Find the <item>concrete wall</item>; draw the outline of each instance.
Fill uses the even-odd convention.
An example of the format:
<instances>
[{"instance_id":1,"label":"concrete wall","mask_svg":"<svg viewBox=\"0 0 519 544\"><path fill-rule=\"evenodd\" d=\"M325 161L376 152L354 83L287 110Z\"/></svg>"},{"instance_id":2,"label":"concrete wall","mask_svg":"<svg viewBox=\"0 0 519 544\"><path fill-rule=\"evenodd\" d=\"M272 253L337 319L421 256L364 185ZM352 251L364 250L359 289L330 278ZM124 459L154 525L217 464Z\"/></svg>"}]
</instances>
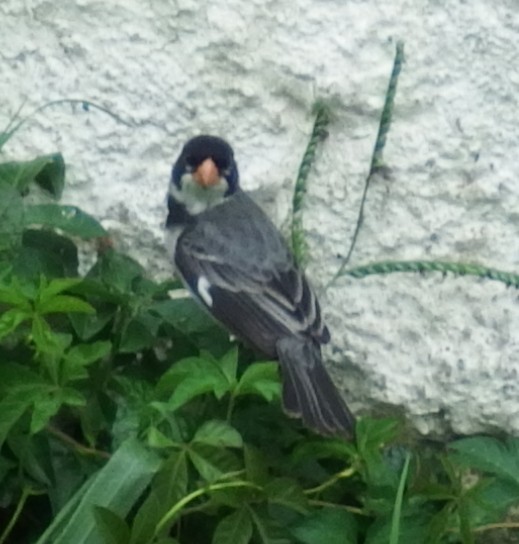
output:
<instances>
[{"instance_id":1,"label":"concrete wall","mask_svg":"<svg viewBox=\"0 0 519 544\"><path fill-rule=\"evenodd\" d=\"M185 139L204 130L225 136L235 148L245 189L260 189L269 212L281 224L286 218L294 177L312 125L311 104L319 97L334 103L335 118L311 178L304 220L312 255L308 273L321 288L337 268L352 236L397 40L404 39L407 60L400 79L393 124L384 156L391 173L374 178L366 208L365 223L351 265L386 259L440 259L473 261L510 271L519 270L519 194L517 148L519 141L519 5L516 0L366 0L227 0L158 0L80 1L2 0L0 7L0 122L5 123L25 100L24 113L46 101L61 98L89 99L110 109L128 122L127 126L98 111L84 112L81 107L57 106L40 114L4 148L4 157L26 158L60 149L68 163L68 188L63 200L83 207L110 228L119 246L140 259L154 275L170 270L161 242L165 191L171 165ZM357 280L342 278L322 298L334 340L327 354L334 376L356 410L382 414L402 410L421 432L472 432L499 429L519 433L519 323L518 292L499 283L466 278L397 274Z\"/></svg>"}]
</instances>

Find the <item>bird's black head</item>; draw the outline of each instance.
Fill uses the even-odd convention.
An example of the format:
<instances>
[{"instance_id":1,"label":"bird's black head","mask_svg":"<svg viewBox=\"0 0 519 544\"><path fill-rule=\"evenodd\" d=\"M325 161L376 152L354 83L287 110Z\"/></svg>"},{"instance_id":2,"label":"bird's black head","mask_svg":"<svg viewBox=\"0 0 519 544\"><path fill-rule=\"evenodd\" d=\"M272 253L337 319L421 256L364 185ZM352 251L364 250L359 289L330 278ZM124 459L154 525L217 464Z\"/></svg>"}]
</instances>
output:
<instances>
[{"instance_id":1,"label":"bird's black head","mask_svg":"<svg viewBox=\"0 0 519 544\"><path fill-rule=\"evenodd\" d=\"M180 155L173 168L171 181L178 189L183 190L185 182L193 182L201 188L207 191L224 189L224 196L228 196L236 191L239 183L238 172L232 148L226 141L218 137L207 135L200 135L189 140L184 146Z\"/></svg>"},{"instance_id":2,"label":"bird's black head","mask_svg":"<svg viewBox=\"0 0 519 544\"><path fill-rule=\"evenodd\" d=\"M200 135L188 141L183 148L181 153L173 167L171 179L169 186L168 203L169 212L166 223L168 227L189 222L196 216L204 211L221 203L239 189L238 172L232 148L227 142L220 138L207 135Z\"/></svg>"}]
</instances>

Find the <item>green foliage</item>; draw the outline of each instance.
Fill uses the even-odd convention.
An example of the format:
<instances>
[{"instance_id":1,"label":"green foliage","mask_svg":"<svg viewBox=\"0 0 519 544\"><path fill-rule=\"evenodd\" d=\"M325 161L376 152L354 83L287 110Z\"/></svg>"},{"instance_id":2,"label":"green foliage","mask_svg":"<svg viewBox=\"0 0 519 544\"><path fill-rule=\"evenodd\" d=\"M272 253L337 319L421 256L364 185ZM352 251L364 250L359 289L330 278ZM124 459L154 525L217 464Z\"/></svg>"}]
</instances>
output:
<instances>
[{"instance_id":1,"label":"green foliage","mask_svg":"<svg viewBox=\"0 0 519 544\"><path fill-rule=\"evenodd\" d=\"M518 442L480 438L465 439L452 444L446 452L404 445L396 420L359 420L356 443L313 435L282 413L277 363L255 360L252 354L232 344L227 335L188 298L169 298L168 291L179 285L152 283L138 264L111 249L102 252L84 278L78 277L74 237L104 236L104 232L93 219L68 225L56 218L55 209L27 205L23 197L33 186L5 179L0 187L17 204L13 214L40 219L1 222L10 243L2 249L0 264L0 444L0 474L5 526L0 542L140 544L210 542L215 544L276 543L435 543L474 542L476 533L500 521L519 496ZM52 256L58 251L68 261L58 266ZM472 485L465 482L468 471L479 471ZM25 516L38 518L38 524L21 523Z\"/></svg>"},{"instance_id":2,"label":"green foliage","mask_svg":"<svg viewBox=\"0 0 519 544\"><path fill-rule=\"evenodd\" d=\"M412 443L394 419L360 419L354 444L335 437L318 437L284 414L280 405L280 385L277 363L260 360L237 344L190 299L181 297L176 283L159 284L149 280L138 263L111 249L101 250L84 278L78 275L76 238L89 239L107 235L99 223L79 210L54 204L27 204L25 197L37 184L54 197L61 193L65 163L54 156L0 168L0 505L0 543L184 544L194 542L220 544L417 544L490 542L489 535L498 532L499 542L505 542L514 522L502 523L510 508L519 504L519 440L472 437L438 448Z\"/></svg>"}]
</instances>

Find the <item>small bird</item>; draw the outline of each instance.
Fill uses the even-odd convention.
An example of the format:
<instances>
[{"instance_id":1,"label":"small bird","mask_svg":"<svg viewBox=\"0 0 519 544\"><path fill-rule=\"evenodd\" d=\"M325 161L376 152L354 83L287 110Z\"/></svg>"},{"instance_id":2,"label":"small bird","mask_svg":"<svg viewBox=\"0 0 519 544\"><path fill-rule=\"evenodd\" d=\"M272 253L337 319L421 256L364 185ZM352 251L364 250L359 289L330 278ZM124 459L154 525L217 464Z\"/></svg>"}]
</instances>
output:
<instances>
[{"instance_id":1,"label":"small bird","mask_svg":"<svg viewBox=\"0 0 519 544\"><path fill-rule=\"evenodd\" d=\"M322 321L319 303L303 272L297 266L293 256L281 234L260 207L240 188L238 171L232 147L220 137L201 135L187 141L173 167L168 194L167 239L176 270L192 294L203 303L207 310L231 332L265 355L279 360L283 380L282 395L284 410L288 415L301 418L306 426L324 435L341 435L349 438L353 436L355 420L334 385L322 363L321 346L330 340L329 330Z\"/></svg>"}]
</instances>

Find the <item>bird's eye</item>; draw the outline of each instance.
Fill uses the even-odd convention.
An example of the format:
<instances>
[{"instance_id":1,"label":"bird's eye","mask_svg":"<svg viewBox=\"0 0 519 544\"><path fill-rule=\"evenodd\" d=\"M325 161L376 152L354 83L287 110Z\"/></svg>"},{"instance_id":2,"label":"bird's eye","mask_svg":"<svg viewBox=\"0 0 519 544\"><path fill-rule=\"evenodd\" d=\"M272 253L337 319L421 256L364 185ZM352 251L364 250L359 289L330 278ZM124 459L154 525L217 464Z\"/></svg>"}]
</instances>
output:
<instances>
[{"instance_id":1,"label":"bird's eye","mask_svg":"<svg viewBox=\"0 0 519 544\"><path fill-rule=\"evenodd\" d=\"M225 175L229 173L230 171L230 167L227 161L226 160L218 159L213 159L218 169L221 173Z\"/></svg>"}]
</instances>

